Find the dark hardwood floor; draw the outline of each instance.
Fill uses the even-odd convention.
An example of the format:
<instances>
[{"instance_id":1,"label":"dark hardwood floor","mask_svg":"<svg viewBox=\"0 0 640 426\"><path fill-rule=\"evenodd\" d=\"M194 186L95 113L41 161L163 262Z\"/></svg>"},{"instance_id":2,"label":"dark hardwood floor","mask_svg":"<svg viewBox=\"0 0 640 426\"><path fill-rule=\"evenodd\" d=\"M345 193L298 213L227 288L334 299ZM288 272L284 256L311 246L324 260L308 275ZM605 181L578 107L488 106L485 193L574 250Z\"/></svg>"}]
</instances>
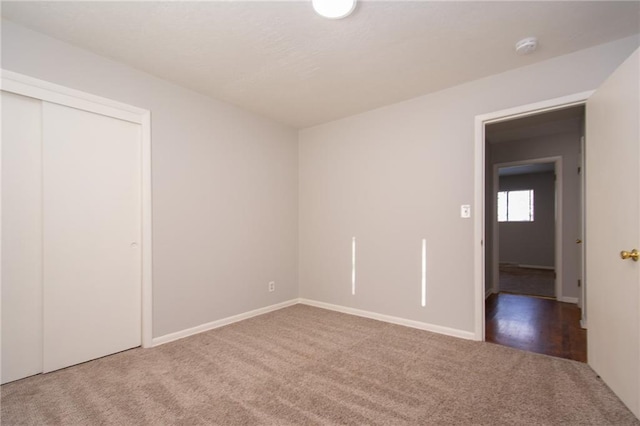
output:
<instances>
[{"instance_id":1,"label":"dark hardwood floor","mask_svg":"<svg viewBox=\"0 0 640 426\"><path fill-rule=\"evenodd\" d=\"M574 304L560 302L550 299L504 293L491 295L486 301L485 317L486 321L486 341L524 350L583 362L587 362L586 349L586 331L580 327L580 309Z\"/></svg>"}]
</instances>

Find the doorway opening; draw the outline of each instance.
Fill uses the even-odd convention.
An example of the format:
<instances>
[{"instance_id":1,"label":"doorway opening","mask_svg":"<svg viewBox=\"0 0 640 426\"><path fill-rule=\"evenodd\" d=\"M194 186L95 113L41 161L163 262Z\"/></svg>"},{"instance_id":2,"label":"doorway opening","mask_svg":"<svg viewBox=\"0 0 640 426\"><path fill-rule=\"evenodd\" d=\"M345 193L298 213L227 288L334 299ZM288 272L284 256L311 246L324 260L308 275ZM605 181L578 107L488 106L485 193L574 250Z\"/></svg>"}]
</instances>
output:
<instances>
[{"instance_id":1,"label":"doorway opening","mask_svg":"<svg viewBox=\"0 0 640 426\"><path fill-rule=\"evenodd\" d=\"M484 212L484 250L485 340L492 342L540 353L586 362L586 330L581 328L582 284L582 221L582 138L584 134L584 105L573 105L566 107L486 124L484 130L485 207Z\"/></svg>"},{"instance_id":2,"label":"doorway opening","mask_svg":"<svg viewBox=\"0 0 640 426\"><path fill-rule=\"evenodd\" d=\"M487 165L492 167L493 173L486 190L490 194L492 213L487 212L485 229L492 234L487 240L492 249L491 255L485 258L492 263L486 269L491 286L489 290L493 293L509 293L557 299L562 293L562 201L563 197L562 164L562 156L551 157ZM499 154L488 158L495 158L504 150L504 146L491 144L486 147ZM491 134L491 126L488 126L488 141Z\"/></svg>"}]
</instances>

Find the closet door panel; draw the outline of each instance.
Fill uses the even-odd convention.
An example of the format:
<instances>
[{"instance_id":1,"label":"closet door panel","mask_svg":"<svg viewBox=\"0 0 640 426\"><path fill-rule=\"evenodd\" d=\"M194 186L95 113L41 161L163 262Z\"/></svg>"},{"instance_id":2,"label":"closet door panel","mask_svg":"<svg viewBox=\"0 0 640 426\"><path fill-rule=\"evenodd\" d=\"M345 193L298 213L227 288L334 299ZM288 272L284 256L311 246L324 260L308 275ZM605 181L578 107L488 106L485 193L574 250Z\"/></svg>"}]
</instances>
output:
<instances>
[{"instance_id":1,"label":"closet door panel","mask_svg":"<svg viewBox=\"0 0 640 426\"><path fill-rule=\"evenodd\" d=\"M140 125L64 106L43 102L43 178L44 322L44 371L48 372L138 346L141 342L141 145Z\"/></svg>"},{"instance_id":2,"label":"closet door panel","mask_svg":"<svg viewBox=\"0 0 640 426\"><path fill-rule=\"evenodd\" d=\"M42 372L42 215L41 132L42 102L38 100L6 92L0 92L2 105L2 214L1 307L2 311L1 364L1 382L5 383Z\"/></svg>"}]
</instances>

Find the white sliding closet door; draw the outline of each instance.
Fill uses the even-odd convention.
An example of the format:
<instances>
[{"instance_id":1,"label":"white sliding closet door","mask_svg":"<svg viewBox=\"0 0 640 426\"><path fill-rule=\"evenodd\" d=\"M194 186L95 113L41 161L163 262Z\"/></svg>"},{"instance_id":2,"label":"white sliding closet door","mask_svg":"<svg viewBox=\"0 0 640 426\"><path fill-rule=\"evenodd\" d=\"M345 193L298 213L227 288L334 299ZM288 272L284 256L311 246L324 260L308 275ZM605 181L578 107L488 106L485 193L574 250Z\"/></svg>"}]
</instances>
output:
<instances>
[{"instance_id":1,"label":"white sliding closet door","mask_svg":"<svg viewBox=\"0 0 640 426\"><path fill-rule=\"evenodd\" d=\"M43 256L44 346L43 371L47 372L138 346L141 340L141 126L127 121L55 104L43 102Z\"/></svg>"},{"instance_id":2,"label":"white sliding closet door","mask_svg":"<svg viewBox=\"0 0 640 426\"><path fill-rule=\"evenodd\" d=\"M3 70L0 94L2 104L1 161L1 305L0 380L2 384L40 373L52 371L141 345L143 333L148 346L150 338L150 300L151 282L150 259L150 175L149 116L147 111ZM143 308L143 279L145 303Z\"/></svg>"},{"instance_id":3,"label":"white sliding closet door","mask_svg":"<svg viewBox=\"0 0 640 426\"><path fill-rule=\"evenodd\" d=\"M0 92L2 107L2 253L1 269L2 273L1 305L2 313L1 345L2 349L1 382L5 383L42 372L42 196L41 131L42 103L38 100L10 93Z\"/></svg>"}]
</instances>

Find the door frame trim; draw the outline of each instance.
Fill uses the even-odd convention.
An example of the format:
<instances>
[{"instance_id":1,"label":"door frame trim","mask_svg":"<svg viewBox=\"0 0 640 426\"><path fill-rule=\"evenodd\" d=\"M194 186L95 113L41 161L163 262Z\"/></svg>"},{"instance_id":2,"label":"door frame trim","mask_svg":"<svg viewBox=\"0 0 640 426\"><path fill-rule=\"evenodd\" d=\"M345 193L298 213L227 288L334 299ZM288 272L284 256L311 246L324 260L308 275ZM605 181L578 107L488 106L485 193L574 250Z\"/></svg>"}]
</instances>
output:
<instances>
[{"instance_id":1,"label":"door frame trim","mask_svg":"<svg viewBox=\"0 0 640 426\"><path fill-rule=\"evenodd\" d=\"M485 341L485 248L484 244L485 232L485 125L489 124L542 113L574 106L583 105L594 92L592 90L501 110L475 116L474 128L474 201L477 213L474 220L473 250L474 254L474 303L475 307L474 320L474 332L475 340Z\"/></svg>"},{"instance_id":2,"label":"door frame trim","mask_svg":"<svg viewBox=\"0 0 640 426\"><path fill-rule=\"evenodd\" d=\"M42 80L11 71L0 69L1 76L0 83L0 90L49 102L99 114L135 123L141 125L141 193L142 197L141 238L141 297L142 301L141 310L141 344L143 348L152 347L152 308L152 186L151 163L151 112L148 110Z\"/></svg>"}]
</instances>

